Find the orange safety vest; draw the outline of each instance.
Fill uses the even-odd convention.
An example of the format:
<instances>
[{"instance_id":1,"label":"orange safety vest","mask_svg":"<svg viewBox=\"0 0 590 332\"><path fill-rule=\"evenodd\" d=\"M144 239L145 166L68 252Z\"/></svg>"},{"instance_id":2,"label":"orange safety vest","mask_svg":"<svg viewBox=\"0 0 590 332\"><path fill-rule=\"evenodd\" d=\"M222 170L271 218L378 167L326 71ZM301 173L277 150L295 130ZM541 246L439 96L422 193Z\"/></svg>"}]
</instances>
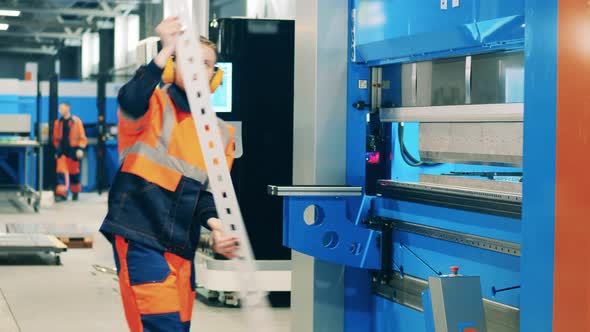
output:
<instances>
[{"instance_id":1,"label":"orange safety vest","mask_svg":"<svg viewBox=\"0 0 590 332\"><path fill-rule=\"evenodd\" d=\"M73 126L70 128L68 140L71 147L80 148L86 148L88 142L82 121L76 116L71 116L70 120L73 122ZM57 149L63 137L63 121L58 120L54 121L53 142L54 145Z\"/></svg>"},{"instance_id":2,"label":"orange safety vest","mask_svg":"<svg viewBox=\"0 0 590 332\"><path fill-rule=\"evenodd\" d=\"M118 140L121 165L121 171L136 175L169 191L175 191L183 175L184 176L198 181L205 186L208 182L207 172L200 145L191 113L179 111L173 103L164 88L155 90L150 100L149 107L145 115L139 119L132 119L126 116L123 112L119 111L119 135ZM235 128L219 119L219 126L226 154L227 161L230 168L233 162Z\"/></svg>"}]
</instances>

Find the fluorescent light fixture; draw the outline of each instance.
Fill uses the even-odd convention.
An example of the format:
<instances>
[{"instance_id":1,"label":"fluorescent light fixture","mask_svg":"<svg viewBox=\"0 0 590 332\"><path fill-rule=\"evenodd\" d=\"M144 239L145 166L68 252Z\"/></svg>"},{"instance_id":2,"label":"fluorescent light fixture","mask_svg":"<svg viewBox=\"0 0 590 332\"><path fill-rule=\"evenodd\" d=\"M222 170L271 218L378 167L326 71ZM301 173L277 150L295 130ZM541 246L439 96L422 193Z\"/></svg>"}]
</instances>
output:
<instances>
[{"instance_id":1,"label":"fluorescent light fixture","mask_svg":"<svg viewBox=\"0 0 590 332\"><path fill-rule=\"evenodd\" d=\"M17 10L0 10L0 16L11 16L13 17L20 16L21 12Z\"/></svg>"},{"instance_id":2,"label":"fluorescent light fixture","mask_svg":"<svg viewBox=\"0 0 590 332\"><path fill-rule=\"evenodd\" d=\"M0 24L0 31L4 31L8 30L9 26L9 24L1 23Z\"/></svg>"}]
</instances>

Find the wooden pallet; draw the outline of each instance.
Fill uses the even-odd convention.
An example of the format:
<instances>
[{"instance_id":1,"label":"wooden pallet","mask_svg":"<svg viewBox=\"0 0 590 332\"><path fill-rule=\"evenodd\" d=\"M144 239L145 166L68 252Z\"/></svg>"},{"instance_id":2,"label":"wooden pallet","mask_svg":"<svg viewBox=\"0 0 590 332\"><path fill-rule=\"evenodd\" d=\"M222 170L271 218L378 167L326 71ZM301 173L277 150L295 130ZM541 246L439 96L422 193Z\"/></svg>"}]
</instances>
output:
<instances>
[{"instance_id":1,"label":"wooden pallet","mask_svg":"<svg viewBox=\"0 0 590 332\"><path fill-rule=\"evenodd\" d=\"M58 237L59 240L69 248L75 248L79 249L88 248L92 248L93 246L93 238L91 237Z\"/></svg>"}]
</instances>

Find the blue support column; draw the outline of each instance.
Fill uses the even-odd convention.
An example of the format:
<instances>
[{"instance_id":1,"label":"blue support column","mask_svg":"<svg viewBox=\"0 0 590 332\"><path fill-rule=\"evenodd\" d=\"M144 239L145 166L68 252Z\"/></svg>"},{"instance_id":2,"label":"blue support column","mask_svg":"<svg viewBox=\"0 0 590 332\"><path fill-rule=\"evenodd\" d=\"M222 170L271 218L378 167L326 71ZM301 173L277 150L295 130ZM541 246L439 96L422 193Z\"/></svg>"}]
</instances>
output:
<instances>
[{"instance_id":1,"label":"blue support column","mask_svg":"<svg viewBox=\"0 0 590 332\"><path fill-rule=\"evenodd\" d=\"M525 91L524 148L524 170L521 273L522 286L521 293L521 331L533 331L537 332L552 331L553 303L554 239L555 215L556 133L557 63L557 30L558 0L553 0L526 0L525 73Z\"/></svg>"}]
</instances>

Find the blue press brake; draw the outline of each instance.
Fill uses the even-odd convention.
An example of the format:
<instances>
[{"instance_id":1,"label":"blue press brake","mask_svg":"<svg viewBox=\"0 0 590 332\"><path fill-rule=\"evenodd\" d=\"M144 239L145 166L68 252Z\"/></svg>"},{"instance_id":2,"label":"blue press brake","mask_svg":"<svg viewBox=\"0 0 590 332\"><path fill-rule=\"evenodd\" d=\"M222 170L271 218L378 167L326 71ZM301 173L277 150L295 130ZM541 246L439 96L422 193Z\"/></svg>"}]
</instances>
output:
<instances>
[{"instance_id":1,"label":"blue press brake","mask_svg":"<svg viewBox=\"0 0 590 332\"><path fill-rule=\"evenodd\" d=\"M284 197L284 245L293 249L293 331L366 331L420 332L551 331L557 306L553 301L555 203L557 48L557 8L568 1L480 0L306 0L297 2L295 76L294 186L269 185L269 194Z\"/></svg>"}]
</instances>

